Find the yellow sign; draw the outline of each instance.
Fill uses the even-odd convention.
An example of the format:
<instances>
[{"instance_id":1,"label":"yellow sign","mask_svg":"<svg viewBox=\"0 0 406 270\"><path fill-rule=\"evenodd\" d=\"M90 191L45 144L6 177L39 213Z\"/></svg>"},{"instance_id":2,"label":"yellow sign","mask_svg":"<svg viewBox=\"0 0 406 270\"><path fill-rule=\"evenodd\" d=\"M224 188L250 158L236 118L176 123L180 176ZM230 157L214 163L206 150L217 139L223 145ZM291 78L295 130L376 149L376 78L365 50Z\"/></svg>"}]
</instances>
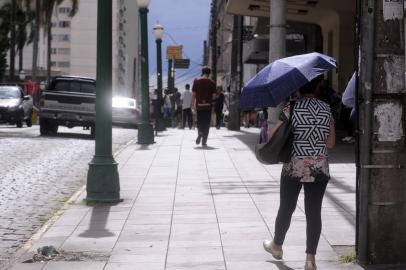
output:
<instances>
[{"instance_id":1,"label":"yellow sign","mask_svg":"<svg viewBox=\"0 0 406 270\"><path fill-rule=\"evenodd\" d=\"M167 52L166 50L167 58L168 59L182 59L182 51L183 47L182 45L179 45L175 46L167 46Z\"/></svg>"}]
</instances>

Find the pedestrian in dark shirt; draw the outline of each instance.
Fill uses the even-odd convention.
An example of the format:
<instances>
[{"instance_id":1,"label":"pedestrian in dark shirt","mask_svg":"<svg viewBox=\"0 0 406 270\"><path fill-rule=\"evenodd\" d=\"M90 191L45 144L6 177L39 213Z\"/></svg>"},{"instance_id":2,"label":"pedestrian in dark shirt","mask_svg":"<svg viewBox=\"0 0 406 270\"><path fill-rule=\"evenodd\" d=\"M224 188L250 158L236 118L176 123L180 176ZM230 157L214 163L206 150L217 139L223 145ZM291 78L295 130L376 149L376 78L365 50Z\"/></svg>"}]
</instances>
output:
<instances>
[{"instance_id":1,"label":"pedestrian in dark shirt","mask_svg":"<svg viewBox=\"0 0 406 270\"><path fill-rule=\"evenodd\" d=\"M205 66L202 70L202 76L194 81L192 89L193 95L193 99L192 103L197 115L197 120L198 136L196 140L196 144L200 144L201 141L204 148L207 146L207 142L209 131L211 119L211 113L213 102L215 98L216 94L216 86L214 82L209 78L211 71L211 69Z\"/></svg>"},{"instance_id":2,"label":"pedestrian in dark shirt","mask_svg":"<svg viewBox=\"0 0 406 270\"><path fill-rule=\"evenodd\" d=\"M219 129L220 129L222 123L223 109L225 97L222 91L222 87L220 86L218 87L217 88L217 95L215 103L215 108L214 108L216 116L216 128Z\"/></svg>"}]
</instances>

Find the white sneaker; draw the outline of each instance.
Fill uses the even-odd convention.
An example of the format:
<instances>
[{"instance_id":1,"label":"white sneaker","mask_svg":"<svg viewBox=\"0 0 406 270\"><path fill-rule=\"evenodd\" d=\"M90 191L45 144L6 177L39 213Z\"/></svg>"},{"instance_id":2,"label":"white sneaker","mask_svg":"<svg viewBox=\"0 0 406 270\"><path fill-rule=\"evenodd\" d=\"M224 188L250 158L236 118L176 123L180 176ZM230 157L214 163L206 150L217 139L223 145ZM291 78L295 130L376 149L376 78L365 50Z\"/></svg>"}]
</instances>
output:
<instances>
[{"instance_id":1,"label":"white sneaker","mask_svg":"<svg viewBox=\"0 0 406 270\"><path fill-rule=\"evenodd\" d=\"M351 140L353 137L349 136L347 136L342 139L343 142L347 142Z\"/></svg>"},{"instance_id":2,"label":"white sneaker","mask_svg":"<svg viewBox=\"0 0 406 270\"><path fill-rule=\"evenodd\" d=\"M356 143L355 142L355 138L351 137L351 139L346 142L350 144Z\"/></svg>"},{"instance_id":3,"label":"white sneaker","mask_svg":"<svg viewBox=\"0 0 406 270\"><path fill-rule=\"evenodd\" d=\"M263 242L263 246L265 250L271 254L275 259L280 260L282 259L283 255L283 251L281 250L275 250L273 247L273 242L269 240L264 240Z\"/></svg>"},{"instance_id":4,"label":"white sneaker","mask_svg":"<svg viewBox=\"0 0 406 270\"><path fill-rule=\"evenodd\" d=\"M307 270L317 270L317 267L315 263L311 261L307 261L306 260L304 269Z\"/></svg>"}]
</instances>

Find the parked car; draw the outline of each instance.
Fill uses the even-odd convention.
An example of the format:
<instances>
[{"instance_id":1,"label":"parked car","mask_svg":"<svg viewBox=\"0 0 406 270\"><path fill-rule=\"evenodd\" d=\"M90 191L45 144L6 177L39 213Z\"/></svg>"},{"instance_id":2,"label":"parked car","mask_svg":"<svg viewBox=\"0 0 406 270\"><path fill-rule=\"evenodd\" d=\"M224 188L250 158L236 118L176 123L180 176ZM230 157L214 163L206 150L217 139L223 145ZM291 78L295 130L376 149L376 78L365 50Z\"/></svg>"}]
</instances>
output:
<instances>
[{"instance_id":1,"label":"parked car","mask_svg":"<svg viewBox=\"0 0 406 270\"><path fill-rule=\"evenodd\" d=\"M137 127L140 120L140 112L136 106L136 100L132 98L122 97L117 96L112 98L112 119L113 125L127 126L132 127Z\"/></svg>"},{"instance_id":2,"label":"parked car","mask_svg":"<svg viewBox=\"0 0 406 270\"><path fill-rule=\"evenodd\" d=\"M81 77L63 76L58 76L53 78L46 89L41 91L40 100L40 110L39 114L40 118L40 135L46 135L56 133L58 129L58 126L65 126L69 128L80 126L91 130L91 136L95 137L95 110L96 88L96 81L93 79Z\"/></svg>"},{"instance_id":3,"label":"parked car","mask_svg":"<svg viewBox=\"0 0 406 270\"><path fill-rule=\"evenodd\" d=\"M33 101L31 96L25 94L23 89L16 85L0 85L0 122L5 123L15 124L20 129L23 125L24 120L27 126L31 128L32 125Z\"/></svg>"}]
</instances>

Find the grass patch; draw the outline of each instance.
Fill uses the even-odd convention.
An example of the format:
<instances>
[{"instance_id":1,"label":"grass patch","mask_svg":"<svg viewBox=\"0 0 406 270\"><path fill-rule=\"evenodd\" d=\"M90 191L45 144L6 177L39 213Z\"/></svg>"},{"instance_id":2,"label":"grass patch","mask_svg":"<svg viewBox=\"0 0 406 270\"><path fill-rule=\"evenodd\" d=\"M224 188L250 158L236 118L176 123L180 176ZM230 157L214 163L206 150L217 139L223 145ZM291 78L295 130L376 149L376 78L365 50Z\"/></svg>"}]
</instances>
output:
<instances>
[{"instance_id":1,"label":"grass patch","mask_svg":"<svg viewBox=\"0 0 406 270\"><path fill-rule=\"evenodd\" d=\"M339 261L342 263L355 263L356 261L357 260L355 251L352 251L352 252L348 254L342 255L339 257Z\"/></svg>"}]
</instances>

